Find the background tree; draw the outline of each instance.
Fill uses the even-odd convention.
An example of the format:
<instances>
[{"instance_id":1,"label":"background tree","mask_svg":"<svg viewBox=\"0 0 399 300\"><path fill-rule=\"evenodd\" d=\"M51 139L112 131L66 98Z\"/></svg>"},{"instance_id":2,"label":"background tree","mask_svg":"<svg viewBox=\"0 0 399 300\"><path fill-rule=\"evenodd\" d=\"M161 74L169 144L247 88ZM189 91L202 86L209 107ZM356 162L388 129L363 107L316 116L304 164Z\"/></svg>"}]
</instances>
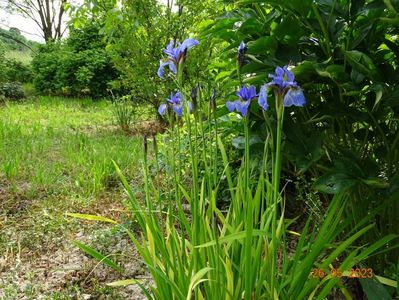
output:
<instances>
[{"instance_id":1,"label":"background tree","mask_svg":"<svg viewBox=\"0 0 399 300\"><path fill-rule=\"evenodd\" d=\"M63 20L67 6L67 0L2 0L3 4L2 6L7 10L13 12L17 12L25 17L34 21L40 29L43 37L46 42L60 39L63 35L66 28L64 25Z\"/></svg>"}]
</instances>

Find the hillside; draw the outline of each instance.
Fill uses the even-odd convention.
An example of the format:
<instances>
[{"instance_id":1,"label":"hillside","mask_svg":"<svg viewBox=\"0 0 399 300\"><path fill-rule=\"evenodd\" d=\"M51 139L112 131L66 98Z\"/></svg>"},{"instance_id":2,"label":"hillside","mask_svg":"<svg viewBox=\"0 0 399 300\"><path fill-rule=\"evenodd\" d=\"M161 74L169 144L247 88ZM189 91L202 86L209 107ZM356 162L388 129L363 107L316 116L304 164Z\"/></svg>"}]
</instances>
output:
<instances>
[{"instance_id":1,"label":"hillside","mask_svg":"<svg viewBox=\"0 0 399 300\"><path fill-rule=\"evenodd\" d=\"M6 50L23 52L27 51L28 52L33 50L39 43L29 40L22 35L20 30L17 28L13 27L8 30L1 28L0 29L0 42L6 49Z\"/></svg>"}]
</instances>

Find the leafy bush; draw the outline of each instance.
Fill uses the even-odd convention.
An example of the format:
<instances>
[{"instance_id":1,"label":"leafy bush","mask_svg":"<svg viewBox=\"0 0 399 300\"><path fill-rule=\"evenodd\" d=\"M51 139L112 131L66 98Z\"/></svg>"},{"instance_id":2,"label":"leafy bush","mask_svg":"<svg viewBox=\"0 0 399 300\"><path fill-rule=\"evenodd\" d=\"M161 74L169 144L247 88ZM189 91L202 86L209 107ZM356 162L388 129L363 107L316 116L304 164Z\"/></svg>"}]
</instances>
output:
<instances>
[{"instance_id":1,"label":"leafy bush","mask_svg":"<svg viewBox=\"0 0 399 300\"><path fill-rule=\"evenodd\" d=\"M31 66L23 63L14 59L10 60L6 60L5 63L5 71L6 77L8 81L13 82L17 81L23 83L29 83L33 81L33 72Z\"/></svg>"},{"instance_id":2,"label":"leafy bush","mask_svg":"<svg viewBox=\"0 0 399 300\"><path fill-rule=\"evenodd\" d=\"M25 97L25 93L22 87L21 83L17 82L10 82L8 83L4 83L0 85L0 95L2 95L7 99L15 100L19 100Z\"/></svg>"},{"instance_id":3,"label":"leafy bush","mask_svg":"<svg viewBox=\"0 0 399 300\"><path fill-rule=\"evenodd\" d=\"M110 57L105 50L105 45L102 41L102 37L98 32L98 28L94 26L89 26L78 30L72 30L69 37L64 44L60 43L55 43L44 45L40 48L38 53L34 58L32 63L35 74L34 85L39 92L46 93L61 94L69 96L90 96L94 98L98 98L107 96L107 91L110 87L112 81L116 79L118 75L111 61Z\"/></svg>"}]
</instances>

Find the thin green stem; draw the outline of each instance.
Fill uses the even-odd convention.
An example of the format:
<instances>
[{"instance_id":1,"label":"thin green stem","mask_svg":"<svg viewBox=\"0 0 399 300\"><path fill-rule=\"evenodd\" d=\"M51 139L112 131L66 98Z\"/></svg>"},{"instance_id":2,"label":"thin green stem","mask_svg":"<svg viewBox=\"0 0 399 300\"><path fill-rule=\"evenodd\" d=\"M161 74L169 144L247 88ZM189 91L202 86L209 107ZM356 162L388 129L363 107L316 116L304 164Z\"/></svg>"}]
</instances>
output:
<instances>
[{"instance_id":1,"label":"thin green stem","mask_svg":"<svg viewBox=\"0 0 399 300\"><path fill-rule=\"evenodd\" d=\"M251 276L253 267L252 264L252 245L253 223L253 217L252 198L250 195L250 151L249 126L249 121L248 116L244 119L245 135L245 142L244 175L244 184L243 186L244 190L243 194L244 208L246 219L246 228L245 255L245 267L244 265L245 273L245 299L251 299L252 289L252 276Z\"/></svg>"},{"instance_id":2,"label":"thin green stem","mask_svg":"<svg viewBox=\"0 0 399 300\"><path fill-rule=\"evenodd\" d=\"M272 179L273 193L272 234L272 248L273 254L272 259L270 284L271 286L271 293L274 293L277 270L277 255L278 245L277 226L278 208L278 204L280 196L280 187L281 165L282 160L281 155L282 132L284 112L283 100L283 96L280 92L275 94L276 100L277 124L276 138L275 151L275 160L273 166L273 175Z\"/></svg>"}]
</instances>

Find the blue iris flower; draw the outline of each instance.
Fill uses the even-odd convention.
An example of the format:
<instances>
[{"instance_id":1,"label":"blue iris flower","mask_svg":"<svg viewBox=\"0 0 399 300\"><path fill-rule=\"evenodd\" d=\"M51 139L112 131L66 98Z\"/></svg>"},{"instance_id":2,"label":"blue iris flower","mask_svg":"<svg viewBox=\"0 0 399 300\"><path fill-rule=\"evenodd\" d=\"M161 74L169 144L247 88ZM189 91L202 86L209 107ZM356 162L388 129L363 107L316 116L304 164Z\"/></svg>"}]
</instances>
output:
<instances>
[{"instance_id":1,"label":"blue iris flower","mask_svg":"<svg viewBox=\"0 0 399 300\"><path fill-rule=\"evenodd\" d=\"M294 75L286 66L282 68L278 66L275 70L275 74L270 74L272 81L262 86L261 87L258 95L256 92L256 88L253 86L245 87L247 86L242 87L237 93L239 99L233 102L229 101L225 104L230 112L236 111L240 113L244 116L246 116L251 102L254 98L258 97L258 104L264 111L268 110L269 106L267 102L268 94L268 89L275 89L279 95L283 96L283 104L285 107L296 106L303 107L306 103L306 99L301 88L300 88L295 80ZM239 52L241 47L240 45Z\"/></svg>"},{"instance_id":2,"label":"blue iris flower","mask_svg":"<svg viewBox=\"0 0 399 300\"><path fill-rule=\"evenodd\" d=\"M255 86L244 86L237 92L238 100L232 102L230 101L227 102L226 105L229 111L232 112L235 110L240 113L244 116L246 116L251 102L254 98L258 96Z\"/></svg>"},{"instance_id":3,"label":"blue iris flower","mask_svg":"<svg viewBox=\"0 0 399 300\"><path fill-rule=\"evenodd\" d=\"M182 44L178 43L177 42L176 46L172 40L168 45L163 51L167 56L167 58L160 61L160 66L157 73L160 78L164 78L164 67L169 66L170 71L177 75L177 69L181 60L184 60L187 51L193 47L199 44L198 40L192 39L185 39Z\"/></svg>"},{"instance_id":4,"label":"blue iris flower","mask_svg":"<svg viewBox=\"0 0 399 300\"><path fill-rule=\"evenodd\" d=\"M289 71L287 66L282 67L284 68L278 67L275 70L275 74L269 74L269 76L273 80L264 86L277 89L279 93L284 95L284 101L283 103L285 107L293 106L304 106L306 103L306 99L301 88L300 88L295 80L294 74L290 71Z\"/></svg>"},{"instance_id":5,"label":"blue iris flower","mask_svg":"<svg viewBox=\"0 0 399 300\"><path fill-rule=\"evenodd\" d=\"M161 104L158 109L159 114L163 117L169 107L180 117L183 115L183 111L184 105L181 94L180 92L176 92L175 94L172 93L170 98L169 99L168 98L166 103ZM188 101L187 103L190 113L192 110L192 103Z\"/></svg>"}]
</instances>

